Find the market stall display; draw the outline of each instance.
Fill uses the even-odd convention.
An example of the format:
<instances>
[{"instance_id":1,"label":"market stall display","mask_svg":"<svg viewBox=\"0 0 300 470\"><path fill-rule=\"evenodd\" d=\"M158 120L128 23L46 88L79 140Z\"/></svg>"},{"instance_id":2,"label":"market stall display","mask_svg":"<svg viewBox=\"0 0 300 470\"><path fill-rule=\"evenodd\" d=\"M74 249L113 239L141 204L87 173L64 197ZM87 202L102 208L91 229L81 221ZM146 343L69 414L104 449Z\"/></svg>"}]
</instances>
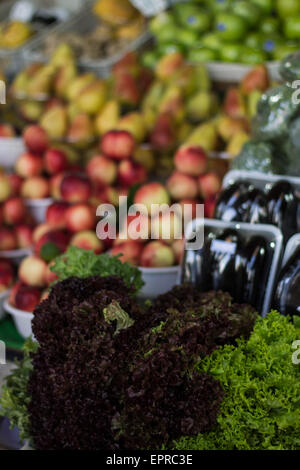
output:
<instances>
[{"instance_id":1,"label":"market stall display","mask_svg":"<svg viewBox=\"0 0 300 470\"><path fill-rule=\"evenodd\" d=\"M100 450L117 454L139 450L175 453L187 450L299 450L300 334L299 258L300 228L299 101L300 57L299 0L148 1L140 10L141 0L90 0L61 25L54 24L41 38L34 34L35 14L28 19L11 17L0 31L0 48L13 35L13 45L20 45L14 73L0 73L7 92L7 104L0 107L0 368L3 361L3 344L10 354L22 356L0 392L0 414L20 433L20 446L37 450ZM73 2L72 13L81 2Z\"/></svg>"}]
</instances>

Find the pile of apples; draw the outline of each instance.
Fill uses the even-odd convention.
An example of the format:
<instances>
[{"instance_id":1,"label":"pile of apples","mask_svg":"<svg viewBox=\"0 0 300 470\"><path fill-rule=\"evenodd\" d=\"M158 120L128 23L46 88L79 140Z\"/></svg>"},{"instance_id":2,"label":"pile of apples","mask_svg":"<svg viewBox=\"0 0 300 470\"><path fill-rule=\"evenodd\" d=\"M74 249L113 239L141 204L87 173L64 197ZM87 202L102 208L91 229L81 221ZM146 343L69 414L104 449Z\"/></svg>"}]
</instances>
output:
<instances>
[{"instance_id":1,"label":"pile of apples","mask_svg":"<svg viewBox=\"0 0 300 470\"><path fill-rule=\"evenodd\" d=\"M7 259L0 259L0 294L7 291L13 285L15 278L15 268L11 260Z\"/></svg>"},{"instance_id":2,"label":"pile of apples","mask_svg":"<svg viewBox=\"0 0 300 470\"><path fill-rule=\"evenodd\" d=\"M7 251L27 248L31 246L32 242L32 234L35 226L35 222L26 206L24 199L19 194L19 189L20 179L15 175L6 175L3 171L0 174L0 251Z\"/></svg>"}]
</instances>

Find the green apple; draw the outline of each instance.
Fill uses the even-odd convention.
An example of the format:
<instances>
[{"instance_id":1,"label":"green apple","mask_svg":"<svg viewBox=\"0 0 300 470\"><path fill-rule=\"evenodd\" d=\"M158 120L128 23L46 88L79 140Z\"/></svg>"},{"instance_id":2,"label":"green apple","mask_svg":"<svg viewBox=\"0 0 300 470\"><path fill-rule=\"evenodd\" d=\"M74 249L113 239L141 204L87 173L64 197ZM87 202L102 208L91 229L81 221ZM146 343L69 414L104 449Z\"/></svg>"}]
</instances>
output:
<instances>
[{"instance_id":1,"label":"green apple","mask_svg":"<svg viewBox=\"0 0 300 470\"><path fill-rule=\"evenodd\" d=\"M276 49L282 45L284 44L284 39L281 37L277 35L276 36L272 35L268 35L270 36L265 36L264 40L262 44L262 50L267 54L271 56L273 56Z\"/></svg>"},{"instance_id":2,"label":"green apple","mask_svg":"<svg viewBox=\"0 0 300 470\"><path fill-rule=\"evenodd\" d=\"M207 33L201 37L201 41L203 45L204 46L211 49L218 50L219 50L222 44L222 41L219 34L217 33Z\"/></svg>"},{"instance_id":3,"label":"green apple","mask_svg":"<svg viewBox=\"0 0 300 470\"><path fill-rule=\"evenodd\" d=\"M160 33L165 27L172 27L176 25L175 19L174 19L173 15L169 12L162 12L155 16L149 23L149 28L151 32L155 35Z\"/></svg>"},{"instance_id":4,"label":"green apple","mask_svg":"<svg viewBox=\"0 0 300 470\"><path fill-rule=\"evenodd\" d=\"M243 49L243 47L241 44L233 43L226 43L221 47L220 52L220 57L222 61L229 62L239 62L240 57Z\"/></svg>"},{"instance_id":5,"label":"green apple","mask_svg":"<svg viewBox=\"0 0 300 470\"><path fill-rule=\"evenodd\" d=\"M264 39L265 36L260 32L252 32L246 37L245 41L245 45L248 47L255 49L261 49Z\"/></svg>"},{"instance_id":6,"label":"green apple","mask_svg":"<svg viewBox=\"0 0 300 470\"><path fill-rule=\"evenodd\" d=\"M262 33L269 34L278 33L278 32L280 28L280 22L278 18L274 17L268 17L264 18L260 26L260 30Z\"/></svg>"},{"instance_id":7,"label":"green apple","mask_svg":"<svg viewBox=\"0 0 300 470\"><path fill-rule=\"evenodd\" d=\"M173 40L186 46L193 46L198 39L198 36L196 32L192 30L184 28L178 30L177 34L173 39Z\"/></svg>"},{"instance_id":8,"label":"green apple","mask_svg":"<svg viewBox=\"0 0 300 470\"><path fill-rule=\"evenodd\" d=\"M158 42L171 42L175 40L179 31L180 31L180 27L175 25L167 25L167 26L155 34L155 36Z\"/></svg>"},{"instance_id":9,"label":"green apple","mask_svg":"<svg viewBox=\"0 0 300 470\"><path fill-rule=\"evenodd\" d=\"M215 28L217 32L219 32L221 38L228 42L232 41L239 40L245 37L248 29L248 24L244 19L237 15L229 13L221 13L216 16Z\"/></svg>"},{"instance_id":10,"label":"green apple","mask_svg":"<svg viewBox=\"0 0 300 470\"><path fill-rule=\"evenodd\" d=\"M159 58L158 53L153 51L148 51L144 52L141 59L144 66L150 68L155 68L155 66Z\"/></svg>"},{"instance_id":11,"label":"green apple","mask_svg":"<svg viewBox=\"0 0 300 470\"><path fill-rule=\"evenodd\" d=\"M197 63L203 63L211 61L214 61L218 59L218 55L216 51L208 48L200 48L196 49L192 49L188 52L188 56L187 57L190 62Z\"/></svg>"},{"instance_id":12,"label":"green apple","mask_svg":"<svg viewBox=\"0 0 300 470\"><path fill-rule=\"evenodd\" d=\"M208 2L211 6L212 10L216 13L224 12L229 10L233 2L233 0L212 0Z\"/></svg>"},{"instance_id":13,"label":"green apple","mask_svg":"<svg viewBox=\"0 0 300 470\"><path fill-rule=\"evenodd\" d=\"M299 0L276 0L276 9L279 16L280 17L284 19L288 17L298 16L300 13L300 4Z\"/></svg>"},{"instance_id":14,"label":"green apple","mask_svg":"<svg viewBox=\"0 0 300 470\"><path fill-rule=\"evenodd\" d=\"M255 4L261 8L265 15L271 15L273 11L274 7L274 0L250 0L250 2Z\"/></svg>"},{"instance_id":15,"label":"green apple","mask_svg":"<svg viewBox=\"0 0 300 470\"><path fill-rule=\"evenodd\" d=\"M263 51L245 46L244 45L241 55L241 62L245 64L251 65L255 65L263 63L267 60L267 56L266 55Z\"/></svg>"},{"instance_id":16,"label":"green apple","mask_svg":"<svg viewBox=\"0 0 300 470\"><path fill-rule=\"evenodd\" d=\"M285 20L283 26L283 30L285 35L287 39L300 39L300 17L290 17Z\"/></svg>"},{"instance_id":17,"label":"green apple","mask_svg":"<svg viewBox=\"0 0 300 470\"><path fill-rule=\"evenodd\" d=\"M279 61L280 61L289 55L299 51L300 47L300 44L294 43L286 43L288 44L283 44L276 48L275 52L274 50L273 59Z\"/></svg>"},{"instance_id":18,"label":"green apple","mask_svg":"<svg viewBox=\"0 0 300 470\"><path fill-rule=\"evenodd\" d=\"M172 41L173 42L167 43L160 43L157 48L157 53L161 56L162 56L173 53L178 52L182 53L184 56L185 52L185 49L183 45Z\"/></svg>"},{"instance_id":19,"label":"green apple","mask_svg":"<svg viewBox=\"0 0 300 470\"><path fill-rule=\"evenodd\" d=\"M252 27L256 25L259 21L262 15L262 8L257 5L248 1L244 0L239 0L241 1L236 1L232 6L232 12L237 15L241 17Z\"/></svg>"},{"instance_id":20,"label":"green apple","mask_svg":"<svg viewBox=\"0 0 300 470\"><path fill-rule=\"evenodd\" d=\"M177 4L175 12L176 18L179 24L188 29L196 31L200 33L206 32L210 28L211 24L211 17L208 11L200 8L196 5L192 4L188 4L182 3L184 4Z\"/></svg>"}]
</instances>

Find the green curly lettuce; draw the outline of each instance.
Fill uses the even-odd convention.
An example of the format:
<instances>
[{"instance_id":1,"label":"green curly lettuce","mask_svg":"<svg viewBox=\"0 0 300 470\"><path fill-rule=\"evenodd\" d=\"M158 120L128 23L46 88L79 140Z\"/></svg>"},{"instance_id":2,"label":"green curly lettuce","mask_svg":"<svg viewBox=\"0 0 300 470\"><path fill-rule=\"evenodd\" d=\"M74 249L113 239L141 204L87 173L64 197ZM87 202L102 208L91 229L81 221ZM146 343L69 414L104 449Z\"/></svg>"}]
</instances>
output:
<instances>
[{"instance_id":1,"label":"green curly lettuce","mask_svg":"<svg viewBox=\"0 0 300 470\"><path fill-rule=\"evenodd\" d=\"M119 259L119 257L113 257L107 254L96 255L93 251L85 250L78 248L74 246L70 246L66 252L55 259L55 261L51 269L58 276L58 280L61 281L71 277L76 277L85 278L95 276L105 277L110 276L117 276L123 279L123 280L128 287L134 286L137 293L142 288L143 284L141 273L137 268L133 267L127 263L122 263Z\"/></svg>"},{"instance_id":2,"label":"green curly lettuce","mask_svg":"<svg viewBox=\"0 0 300 470\"><path fill-rule=\"evenodd\" d=\"M300 366L292 363L292 343L300 339L300 321L291 323L289 319L273 311L266 317L257 321L252 334L248 341L241 339L237 341L237 347L225 346L217 350L198 365L199 371L204 371L220 381L225 392L225 397L222 403L217 428L212 432L189 438L181 438L175 445L176 449L183 450L300 450Z\"/></svg>"},{"instance_id":3,"label":"green curly lettuce","mask_svg":"<svg viewBox=\"0 0 300 470\"><path fill-rule=\"evenodd\" d=\"M29 377L33 369L32 356L37 350L38 346L32 339L28 339L24 346L24 357L21 361L15 360L16 367L6 379L6 383L3 387L0 399L0 416L7 417L10 421L11 428L18 427L19 431L20 440L25 441L30 441L29 424L29 416L27 408L30 401L30 396L28 395L27 388Z\"/></svg>"}]
</instances>

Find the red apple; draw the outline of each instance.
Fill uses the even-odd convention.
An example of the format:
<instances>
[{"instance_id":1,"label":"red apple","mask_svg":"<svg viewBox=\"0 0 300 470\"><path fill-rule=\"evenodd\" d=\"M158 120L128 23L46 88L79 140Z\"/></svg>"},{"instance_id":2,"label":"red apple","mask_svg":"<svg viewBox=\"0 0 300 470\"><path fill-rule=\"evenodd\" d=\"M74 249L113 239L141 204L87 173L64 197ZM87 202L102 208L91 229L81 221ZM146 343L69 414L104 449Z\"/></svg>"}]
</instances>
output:
<instances>
[{"instance_id":1,"label":"red apple","mask_svg":"<svg viewBox=\"0 0 300 470\"><path fill-rule=\"evenodd\" d=\"M18 159L15 166L15 170L18 175L23 178L27 178L41 175L44 167L43 158L40 156L28 152L22 154Z\"/></svg>"},{"instance_id":2,"label":"red apple","mask_svg":"<svg viewBox=\"0 0 300 470\"><path fill-rule=\"evenodd\" d=\"M214 214L216 205L216 198L214 197L207 199L204 204L204 214L206 218L214 218Z\"/></svg>"},{"instance_id":3,"label":"red apple","mask_svg":"<svg viewBox=\"0 0 300 470\"><path fill-rule=\"evenodd\" d=\"M46 214L46 222L51 225L57 228L66 228L66 212L69 207L69 203L62 201L56 201L51 204L48 208Z\"/></svg>"},{"instance_id":4,"label":"red apple","mask_svg":"<svg viewBox=\"0 0 300 470\"><path fill-rule=\"evenodd\" d=\"M9 304L15 307L16 306L15 299L16 295L20 288L23 284L22 282L18 281L12 288L9 295Z\"/></svg>"},{"instance_id":5,"label":"red apple","mask_svg":"<svg viewBox=\"0 0 300 470\"><path fill-rule=\"evenodd\" d=\"M5 291L11 287L13 283L14 277L14 272L13 268L11 264L5 260L0 260L0 293Z\"/></svg>"},{"instance_id":6,"label":"red apple","mask_svg":"<svg viewBox=\"0 0 300 470\"><path fill-rule=\"evenodd\" d=\"M140 211L145 212L149 215L155 215L159 210L159 205L167 204L168 206L170 203L170 196L167 190L162 184L153 182L155 183L150 183L143 186L136 192L134 199L134 203L141 205L139 209ZM144 207L144 211L143 209L142 205Z\"/></svg>"},{"instance_id":7,"label":"red apple","mask_svg":"<svg viewBox=\"0 0 300 470\"><path fill-rule=\"evenodd\" d=\"M15 307L18 309L29 312L33 312L36 307L40 302L41 298L41 292L38 288L21 284L15 295Z\"/></svg>"},{"instance_id":8,"label":"red apple","mask_svg":"<svg viewBox=\"0 0 300 470\"><path fill-rule=\"evenodd\" d=\"M202 174L206 171L207 165L207 156L205 152L201 147L197 146L187 145L179 148L175 156L175 165L177 170L182 173L192 176L198 176Z\"/></svg>"},{"instance_id":9,"label":"red apple","mask_svg":"<svg viewBox=\"0 0 300 470\"><path fill-rule=\"evenodd\" d=\"M29 125L25 130L23 134L24 141L27 147L31 152L36 153L42 155L47 149L49 145L49 141L48 136L45 130L41 126L37 125Z\"/></svg>"},{"instance_id":10,"label":"red apple","mask_svg":"<svg viewBox=\"0 0 300 470\"><path fill-rule=\"evenodd\" d=\"M171 195L172 199L179 201L183 199L195 199L198 195L198 188L197 181L192 177L179 172L175 171L167 181L167 188Z\"/></svg>"},{"instance_id":11,"label":"red apple","mask_svg":"<svg viewBox=\"0 0 300 470\"><path fill-rule=\"evenodd\" d=\"M63 172L55 175L50 178L50 191L51 197L53 197L55 199L61 199L61 193L60 189L61 183L66 174L67 173Z\"/></svg>"},{"instance_id":12,"label":"red apple","mask_svg":"<svg viewBox=\"0 0 300 470\"><path fill-rule=\"evenodd\" d=\"M198 180L199 187L201 195L204 199L207 199L217 195L221 189L222 185L221 179L220 178L216 173L212 172L211 172L200 176Z\"/></svg>"},{"instance_id":13,"label":"red apple","mask_svg":"<svg viewBox=\"0 0 300 470\"><path fill-rule=\"evenodd\" d=\"M121 186L129 187L140 183L144 183L147 178L147 172L145 168L140 164L134 162L130 160L124 160L119 164L118 177L118 181Z\"/></svg>"},{"instance_id":14,"label":"red apple","mask_svg":"<svg viewBox=\"0 0 300 470\"><path fill-rule=\"evenodd\" d=\"M110 186L103 186L99 185L94 188L93 196L91 200L91 205L92 203L95 208L101 204L111 204L114 206L118 206L119 204L119 195L115 188L113 188Z\"/></svg>"},{"instance_id":15,"label":"red apple","mask_svg":"<svg viewBox=\"0 0 300 470\"><path fill-rule=\"evenodd\" d=\"M140 263L140 267L156 268L160 268L173 266L175 263L175 256L172 248L159 241L153 241L147 244L142 253Z\"/></svg>"},{"instance_id":16,"label":"red apple","mask_svg":"<svg viewBox=\"0 0 300 470\"><path fill-rule=\"evenodd\" d=\"M70 239L70 235L66 232L62 230L53 230L48 232L47 232L42 235L35 244L35 252L37 256L41 256L41 254L43 246L49 243L55 244L60 253L64 253L67 248L69 244Z\"/></svg>"},{"instance_id":17,"label":"red apple","mask_svg":"<svg viewBox=\"0 0 300 470\"><path fill-rule=\"evenodd\" d=\"M49 183L46 178L39 176L35 176L37 177L31 177L24 181L21 188L21 194L24 198L31 199L41 199L49 197L50 189Z\"/></svg>"},{"instance_id":18,"label":"red apple","mask_svg":"<svg viewBox=\"0 0 300 470\"><path fill-rule=\"evenodd\" d=\"M18 274L19 279L25 284L29 286L37 287L41 288L47 286L46 279L46 273L47 265L45 261L40 258L36 256L29 256L22 261L19 267Z\"/></svg>"},{"instance_id":19,"label":"red apple","mask_svg":"<svg viewBox=\"0 0 300 470\"><path fill-rule=\"evenodd\" d=\"M10 182L11 188L11 195L14 196L18 196L20 195L21 187L23 182L23 178L20 176L16 174L11 174L7 176Z\"/></svg>"},{"instance_id":20,"label":"red apple","mask_svg":"<svg viewBox=\"0 0 300 470\"><path fill-rule=\"evenodd\" d=\"M33 242L36 243L37 243L40 238L44 235L49 232L54 231L54 227L48 223L44 223L39 225L34 229L33 234Z\"/></svg>"},{"instance_id":21,"label":"red apple","mask_svg":"<svg viewBox=\"0 0 300 470\"><path fill-rule=\"evenodd\" d=\"M12 125L8 124L0 124L0 138L12 138L16 136L16 134L15 130Z\"/></svg>"},{"instance_id":22,"label":"red apple","mask_svg":"<svg viewBox=\"0 0 300 470\"><path fill-rule=\"evenodd\" d=\"M33 243L33 229L30 225L24 224L20 224L22 225L19 225L15 228L18 246L21 249L30 247Z\"/></svg>"},{"instance_id":23,"label":"red apple","mask_svg":"<svg viewBox=\"0 0 300 470\"><path fill-rule=\"evenodd\" d=\"M46 171L51 175L56 175L54 174L60 173L68 169L69 163L68 165L68 160L66 154L61 150L54 148L49 148L45 154L44 159L44 163Z\"/></svg>"},{"instance_id":24,"label":"red apple","mask_svg":"<svg viewBox=\"0 0 300 470\"><path fill-rule=\"evenodd\" d=\"M117 167L116 163L112 160L106 157L101 155L97 155L90 160L87 166L87 173L91 180L97 183L108 185L110 185L114 183L116 179L117 175Z\"/></svg>"},{"instance_id":25,"label":"red apple","mask_svg":"<svg viewBox=\"0 0 300 470\"><path fill-rule=\"evenodd\" d=\"M184 239L180 239L182 240L175 240L172 245L172 248L175 255L176 264L180 265L182 263L184 255L184 250L185 244Z\"/></svg>"},{"instance_id":26,"label":"red apple","mask_svg":"<svg viewBox=\"0 0 300 470\"><path fill-rule=\"evenodd\" d=\"M85 250L92 250L97 254L98 254L102 253L105 249L104 243L97 237L96 233L90 230L86 230L78 233L73 236L70 243L72 245Z\"/></svg>"},{"instance_id":27,"label":"red apple","mask_svg":"<svg viewBox=\"0 0 300 470\"><path fill-rule=\"evenodd\" d=\"M128 132L123 130L111 130L105 134L102 138L100 146L103 153L109 157L118 160L126 159L130 158L133 154L136 146L135 140L132 135Z\"/></svg>"},{"instance_id":28,"label":"red apple","mask_svg":"<svg viewBox=\"0 0 300 470\"><path fill-rule=\"evenodd\" d=\"M139 264L139 260L143 249L143 245L138 241L129 240L119 245L116 245L112 248L111 253L112 256L116 256L121 255L120 258L120 262L121 260L124 264L126 262L134 266L138 266Z\"/></svg>"},{"instance_id":29,"label":"red apple","mask_svg":"<svg viewBox=\"0 0 300 470\"><path fill-rule=\"evenodd\" d=\"M62 198L65 201L71 203L87 202L92 195L92 188L91 183L87 176L83 174L67 174L62 180L60 186L60 190Z\"/></svg>"},{"instance_id":30,"label":"red apple","mask_svg":"<svg viewBox=\"0 0 300 470\"><path fill-rule=\"evenodd\" d=\"M26 217L27 213L26 207L23 199L19 197L13 197L4 202L3 209L4 222L9 225L13 225L23 223Z\"/></svg>"},{"instance_id":31,"label":"red apple","mask_svg":"<svg viewBox=\"0 0 300 470\"><path fill-rule=\"evenodd\" d=\"M48 286L58 279L58 277L55 273L51 271L51 267L54 265L54 261L51 261L48 265L47 267L45 276L46 282Z\"/></svg>"},{"instance_id":32,"label":"red apple","mask_svg":"<svg viewBox=\"0 0 300 470\"><path fill-rule=\"evenodd\" d=\"M96 219L96 213L94 208L87 204L83 203L78 203L68 208L66 212L66 220L67 228L72 232L79 232L87 230L91 230L95 229Z\"/></svg>"},{"instance_id":33,"label":"red apple","mask_svg":"<svg viewBox=\"0 0 300 470\"><path fill-rule=\"evenodd\" d=\"M17 249L17 239L14 230L9 228L4 227L0 227L0 251L4 251Z\"/></svg>"}]
</instances>

